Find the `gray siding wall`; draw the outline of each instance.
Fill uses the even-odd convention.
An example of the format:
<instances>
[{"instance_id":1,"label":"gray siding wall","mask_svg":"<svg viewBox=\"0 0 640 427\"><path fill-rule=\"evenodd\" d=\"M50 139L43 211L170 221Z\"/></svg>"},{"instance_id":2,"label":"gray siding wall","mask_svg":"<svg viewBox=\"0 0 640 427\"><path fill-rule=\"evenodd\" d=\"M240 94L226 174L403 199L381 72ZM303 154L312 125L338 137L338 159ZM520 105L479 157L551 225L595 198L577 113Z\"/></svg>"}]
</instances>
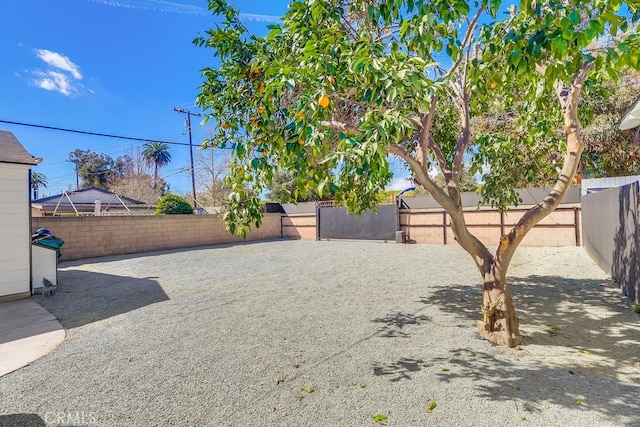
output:
<instances>
[{"instance_id":1,"label":"gray siding wall","mask_svg":"<svg viewBox=\"0 0 640 427\"><path fill-rule=\"evenodd\" d=\"M583 245L587 252L603 270L611 274L614 279L618 282L621 289L633 302L639 302L640 296L640 224L638 214L638 193L640 189L640 183L636 182L622 187L612 188L587 195L582 197Z\"/></svg>"}]
</instances>

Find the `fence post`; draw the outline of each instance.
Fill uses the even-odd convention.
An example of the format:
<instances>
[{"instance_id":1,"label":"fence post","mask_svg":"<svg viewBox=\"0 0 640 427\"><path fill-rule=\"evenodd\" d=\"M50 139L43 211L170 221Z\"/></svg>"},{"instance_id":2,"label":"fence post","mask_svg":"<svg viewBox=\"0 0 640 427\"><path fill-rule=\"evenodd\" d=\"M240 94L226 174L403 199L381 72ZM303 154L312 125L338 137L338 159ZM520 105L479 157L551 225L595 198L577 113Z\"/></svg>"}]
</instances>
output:
<instances>
[{"instance_id":1,"label":"fence post","mask_svg":"<svg viewBox=\"0 0 640 427\"><path fill-rule=\"evenodd\" d=\"M446 224L447 215L446 211L444 211L442 212L443 216L443 239L444 245L447 245L447 222Z\"/></svg>"},{"instance_id":2,"label":"fence post","mask_svg":"<svg viewBox=\"0 0 640 427\"><path fill-rule=\"evenodd\" d=\"M316 203L316 213L315 217L316 225L315 229L316 231L316 241L319 241L320 239L320 207L319 203Z\"/></svg>"},{"instance_id":3,"label":"fence post","mask_svg":"<svg viewBox=\"0 0 640 427\"><path fill-rule=\"evenodd\" d=\"M578 207L574 207L574 222L575 236L576 246L581 246L580 234L579 217L579 212L580 212Z\"/></svg>"}]
</instances>

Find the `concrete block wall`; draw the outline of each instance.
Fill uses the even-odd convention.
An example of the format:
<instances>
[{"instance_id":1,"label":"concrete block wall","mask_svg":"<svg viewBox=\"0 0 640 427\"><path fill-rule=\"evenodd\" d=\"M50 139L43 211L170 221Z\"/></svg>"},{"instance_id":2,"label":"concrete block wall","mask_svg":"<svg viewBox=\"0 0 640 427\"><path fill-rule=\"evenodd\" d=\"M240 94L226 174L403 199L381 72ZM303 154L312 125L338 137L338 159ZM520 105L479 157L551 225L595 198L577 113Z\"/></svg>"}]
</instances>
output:
<instances>
[{"instance_id":1,"label":"concrete block wall","mask_svg":"<svg viewBox=\"0 0 640 427\"><path fill-rule=\"evenodd\" d=\"M32 217L32 229L47 228L56 236L64 240L61 260L70 260L112 255L140 253L150 251L202 246L244 241L226 232L224 221L213 215L162 215L164 216ZM400 211L400 227L411 242L427 244L455 244L449 217L441 211L415 209ZM547 217L531 230L522 242L523 246L576 246L576 236L580 236L579 209L561 208ZM246 241L281 238L316 240L316 213L283 214L264 214L262 226L248 234ZM475 210L465 212L465 217L472 232L488 246L498 246L501 229L506 233L525 211L510 211L501 221L499 212L492 210Z\"/></svg>"},{"instance_id":2,"label":"concrete block wall","mask_svg":"<svg viewBox=\"0 0 640 427\"><path fill-rule=\"evenodd\" d=\"M64 240L61 260L71 260L111 255L141 253L142 252L238 242L243 240L226 232L224 221L213 215L163 215L159 216L136 216L36 217L32 218L32 229L47 228L56 236ZM281 238L281 214L264 214L262 227L249 232L245 241Z\"/></svg>"}]
</instances>

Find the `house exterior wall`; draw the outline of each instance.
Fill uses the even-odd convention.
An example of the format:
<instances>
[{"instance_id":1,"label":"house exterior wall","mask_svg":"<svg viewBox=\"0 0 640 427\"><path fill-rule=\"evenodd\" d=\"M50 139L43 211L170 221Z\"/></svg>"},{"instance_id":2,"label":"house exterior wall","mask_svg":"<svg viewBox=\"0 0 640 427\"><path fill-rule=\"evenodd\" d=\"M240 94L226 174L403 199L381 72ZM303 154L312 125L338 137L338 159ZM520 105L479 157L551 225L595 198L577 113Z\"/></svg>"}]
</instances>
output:
<instances>
[{"instance_id":1,"label":"house exterior wall","mask_svg":"<svg viewBox=\"0 0 640 427\"><path fill-rule=\"evenodd\" d=\"M113 255L126 254L228 243L281 238L281 214L265 214L262 226L248 234L245 241L226 231L224 221L213 215L171 215L149 216L117 216L105 217L101 216L71 217L32 217L32 229L47 228L52 234L65 242L61 249L61 261Z\"/></svg>"},{"instance_id":2,"label":"house exterior wall","mask_svg":"<svg viewBox=\"0 0 640 427\"><path fill-rule=\"evenodd\" d=\"M2 200L0 207L0 235L2 239L0 251L0 299L3 300L30 294L30 233L29 220L30 216L29 197L29 181L30 165L0 163L0 196Z\"/></svg>"}]
</instances>

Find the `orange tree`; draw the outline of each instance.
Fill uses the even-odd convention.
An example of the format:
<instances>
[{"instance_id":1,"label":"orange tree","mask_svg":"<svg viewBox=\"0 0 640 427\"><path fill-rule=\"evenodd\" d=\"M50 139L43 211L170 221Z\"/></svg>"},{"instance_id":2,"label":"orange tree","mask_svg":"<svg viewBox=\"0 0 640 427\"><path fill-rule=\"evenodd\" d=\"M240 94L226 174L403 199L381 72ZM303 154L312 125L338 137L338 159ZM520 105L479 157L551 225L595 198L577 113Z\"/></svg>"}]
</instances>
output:
<instances>
[{"instance_id":1,"label":"orange tree","mask_svg":"<svg viewBox=\"0 0 640 427\"><path fill-rule=\"evenodd\" d=\"M223 21L194 42L214 50L220 65L202 70L205 79L197 101L220 131L204 144L233 149L232 172L229 176L231 209L225 214L229 230L243 236L253 223L259 227L262 214L257 196L283 168L295 176L297 191L303 195L312 187L320 194L331 188L336 202L357 213L375 206L378 195L392 178L387 156L397 156L406 163L416 184L425 188L449 214L455 239L473 259L483 280L483 319L478 322L481 335L495 343L512 346L522 343L514 304L505 277L514 252L529 230L557 207L574 177L583 148L580 117L581 99L592 84L607 75L615 77L624 66L639 68L640 37L631 30L639 18L635 3L618 0L557 0L525 1L504 11L500 1L433 0L293 0L280 25L272 25L267 37L256 37L242 24L237 11L223 0L209 0L209 9ZM561 142L544 150L560 151L556 183L546 198L528 211L508 233L502 235L495 254L470 232L464 219L459 186L465 161L475 170L486 169L482 190L486 199L503 208L514 200L511 175L518 172L531 173L524 161L526 149L539 150L538 143L561 128ZM517 117L519 126L507 131L472 133L472 120L497 109ZM443 189L427 173L432 166L437 166L447 181Z\"/></svg>"}]
</instances>

